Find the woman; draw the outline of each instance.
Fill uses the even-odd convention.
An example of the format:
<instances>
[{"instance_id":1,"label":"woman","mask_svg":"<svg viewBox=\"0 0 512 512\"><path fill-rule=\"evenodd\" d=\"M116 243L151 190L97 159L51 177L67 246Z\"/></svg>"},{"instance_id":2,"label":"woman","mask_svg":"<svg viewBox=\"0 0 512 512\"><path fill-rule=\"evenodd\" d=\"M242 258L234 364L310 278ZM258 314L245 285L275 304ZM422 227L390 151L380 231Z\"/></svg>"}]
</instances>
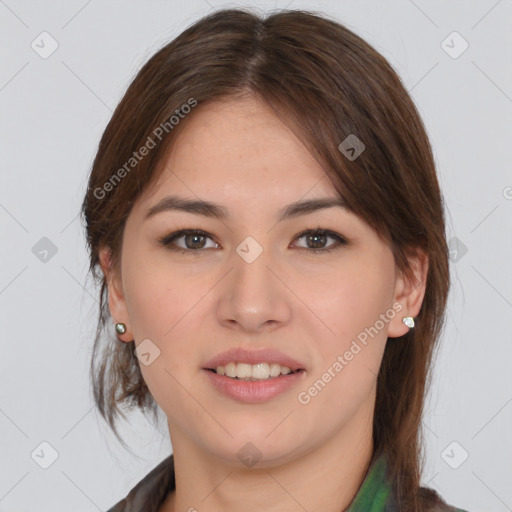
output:
<instances>
[{"instance_id":1,"label":"woman","mask_svg":"<svg viewBox=\"0 0 512 512\"><path fill-rule=\"evenodd\" d=\"M91 366L94 394L100 412L117 434L115 421L123 405L155 412L159 406L166 415L173 452L110 511L316 511L454 511L434 491L420 487L422 445L420 425L432 354L442 327L449 284L449 274L442 202L429 140L415 106L389 63L361 38L335 21L304 11L284 11L262 18L244 10L223 10L201 19L154 55L141 69L119 104L101 139L83 205L92 274L101 281L100 318ZM101 336L113 324L118 338Z\"/></svg>"}]
</instances>

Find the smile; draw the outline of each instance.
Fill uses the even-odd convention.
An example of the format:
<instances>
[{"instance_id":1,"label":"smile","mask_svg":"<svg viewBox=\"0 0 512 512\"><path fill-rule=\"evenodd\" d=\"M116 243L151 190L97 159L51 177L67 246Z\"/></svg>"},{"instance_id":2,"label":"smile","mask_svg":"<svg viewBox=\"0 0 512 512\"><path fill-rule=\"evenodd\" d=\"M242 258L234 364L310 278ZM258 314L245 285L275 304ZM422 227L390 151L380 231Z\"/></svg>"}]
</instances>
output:
<instances>
[{"instance_id":1,"label":"smile","mask_svg":"<svg viewBox=\"0 0 512 512\"><path fill-rule=\"evenodd\" d=\"M250 381L262 380L266 380L270 378L274 378L292 373L294 373L289 367L281 365L278 363L269 363L263 362L255 364L231 362L225 365L220 365L215 368L209 369L217 374L234 379Z\"/></svg>"}]
</instances>

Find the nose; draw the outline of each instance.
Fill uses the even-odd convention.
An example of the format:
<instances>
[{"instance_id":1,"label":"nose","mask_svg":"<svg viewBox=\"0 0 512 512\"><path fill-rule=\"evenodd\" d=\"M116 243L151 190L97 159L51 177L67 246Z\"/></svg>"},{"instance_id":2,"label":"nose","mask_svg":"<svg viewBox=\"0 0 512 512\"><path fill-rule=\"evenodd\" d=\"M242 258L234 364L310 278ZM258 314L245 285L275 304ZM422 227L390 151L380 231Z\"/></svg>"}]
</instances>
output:
<instances>
[{"instance_id":1,"label":"nose","mask_svg":"<svg viewBox=\"0 0 512 512\"><path fill-rule=\"evenodd\" d=\"M271 258L270 251L264 250L254 259L245 256L251 252L243 252L244 247L240 247L239 252L235 252L232 259L233 267L220 284L217 308L218 321L224 326L244 332L256 333L266 330L272 330L286 324L290 321L292 311L290 301L293 295L286 285L286 279L280 271L275 259Z\"/></svg>"}]
</instances>

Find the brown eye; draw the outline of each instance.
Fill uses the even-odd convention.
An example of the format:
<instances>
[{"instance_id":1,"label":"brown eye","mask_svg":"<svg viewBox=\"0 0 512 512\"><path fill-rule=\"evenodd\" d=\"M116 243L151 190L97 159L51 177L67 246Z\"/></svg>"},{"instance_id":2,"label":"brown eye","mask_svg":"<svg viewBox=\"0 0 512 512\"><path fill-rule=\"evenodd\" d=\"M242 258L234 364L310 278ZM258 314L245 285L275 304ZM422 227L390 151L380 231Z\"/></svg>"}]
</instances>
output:
<instances>
[{"instance_id":1,"label":"brown eye","mask_svg":"<svg viewBox=\"0 0 512 512\"><path fill-rule=\"evenodd\" d=\"M200 249L204 247L205 243L205 239L204 235L198 234L186 234L182 236L188 249L191 249L189 248L196 249Z\"/></svg>"},{"instance_id":2,"label":"brown eye","mask_svg":"<svg viewBox=\"0 0 512 512\"><path fill-rule=\"evenodd\" d=\"M159 240L160 244L174 251L178 251L182 253L201 253L205 249L217 248L220 245L214 241L212 235L201 230L195 229L184 229L167 235ZM299 247L299 249L315 253L325 253L349 244L349 242L342 236L332 231L320 229L311 229L298 234L294 240L305 240L306 247ZM213 247L206 247L207 238L213 241ZM329 239L336 241L325 248L325 246ZM179 240L183 240L182 245L175 243Z\"/></svg>"},{"instance_id":3,"label":"brown eye","mask_svg":"<svg viewBox=\"0 0 512 512\"><path fill-rule=\"evenodd\" d=\"M177 250L184 253L197 252L200 250L205 248L205 239L209 238L212 239L211 235L203 231L199 230L188 229L186 230L181 230L168 235L159 240L160 244L165 246L172 250ZM176 245L175 241L181 239L183 240L184 246ZM215 247L219 244L214 243Z\"/></svg>"},{"instance_id":4,"label":"brown eye","mask_svg":"<svg viewBox=\"0 0 512 512\"><path fill-rule=\"evenodd\" d=\"M307 246L303 249L309 249L316 253L328 252L338 248L343 245L349 245L346 239L340 235L331 231L320 229L309 230L297 235L296 240L304 239ZM335 243L327 247L324 247L329 238L334 239Z\"/></svg>"}]
</instances>

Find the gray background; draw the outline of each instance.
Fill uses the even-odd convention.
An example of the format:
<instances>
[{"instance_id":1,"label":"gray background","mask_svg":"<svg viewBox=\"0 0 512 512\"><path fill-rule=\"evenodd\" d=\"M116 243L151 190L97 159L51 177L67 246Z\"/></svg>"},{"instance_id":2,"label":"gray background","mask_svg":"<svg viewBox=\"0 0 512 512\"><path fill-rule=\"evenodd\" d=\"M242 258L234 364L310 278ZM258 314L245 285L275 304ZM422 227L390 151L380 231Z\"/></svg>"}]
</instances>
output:
<instances>
[{"instance_id":1,"label":"gray background","mask_svg":"<svg viewBox=\"0 0 512 512\"><path fill-rule=\"evenodd\" d=\"M512 373L511 369L512 285L512 166L510 162L512 106L512 0L458 1L291 1L222 3L213 0L161 1L45 1L0 0L1 65L0 70L0 138L2 146L0 201L1 250L0 281L1 346L0 355L0 511L91 511L108 509L172 450L163 416L158 432L137 412L120 429L136 455L125 452L96 413L89 392L88 365L95 324L98 292L87 277L87 258L82 227L77 216L88 173L101 134L129 82L148 57L197 18L219 7L249 5L267 10L284 7L317 10L334 16L376 47L398 71L420 111L431 138L447 208L447 235L453 248L451 267L453 283L448 309L448 317L424 420L427 463L423 483L436 489L450 502L471 511L512 511ZM44 59L30 46L34 40L39 52L51 50L51 40L42 33L46 30L59 45L53 54ZM51 462L52 449L59 456L46 470L40 466ZM58 252L40 252L49 246L48 238ZM456 58L466 40L470 47Z\"/></svg>"}]
</instances>

